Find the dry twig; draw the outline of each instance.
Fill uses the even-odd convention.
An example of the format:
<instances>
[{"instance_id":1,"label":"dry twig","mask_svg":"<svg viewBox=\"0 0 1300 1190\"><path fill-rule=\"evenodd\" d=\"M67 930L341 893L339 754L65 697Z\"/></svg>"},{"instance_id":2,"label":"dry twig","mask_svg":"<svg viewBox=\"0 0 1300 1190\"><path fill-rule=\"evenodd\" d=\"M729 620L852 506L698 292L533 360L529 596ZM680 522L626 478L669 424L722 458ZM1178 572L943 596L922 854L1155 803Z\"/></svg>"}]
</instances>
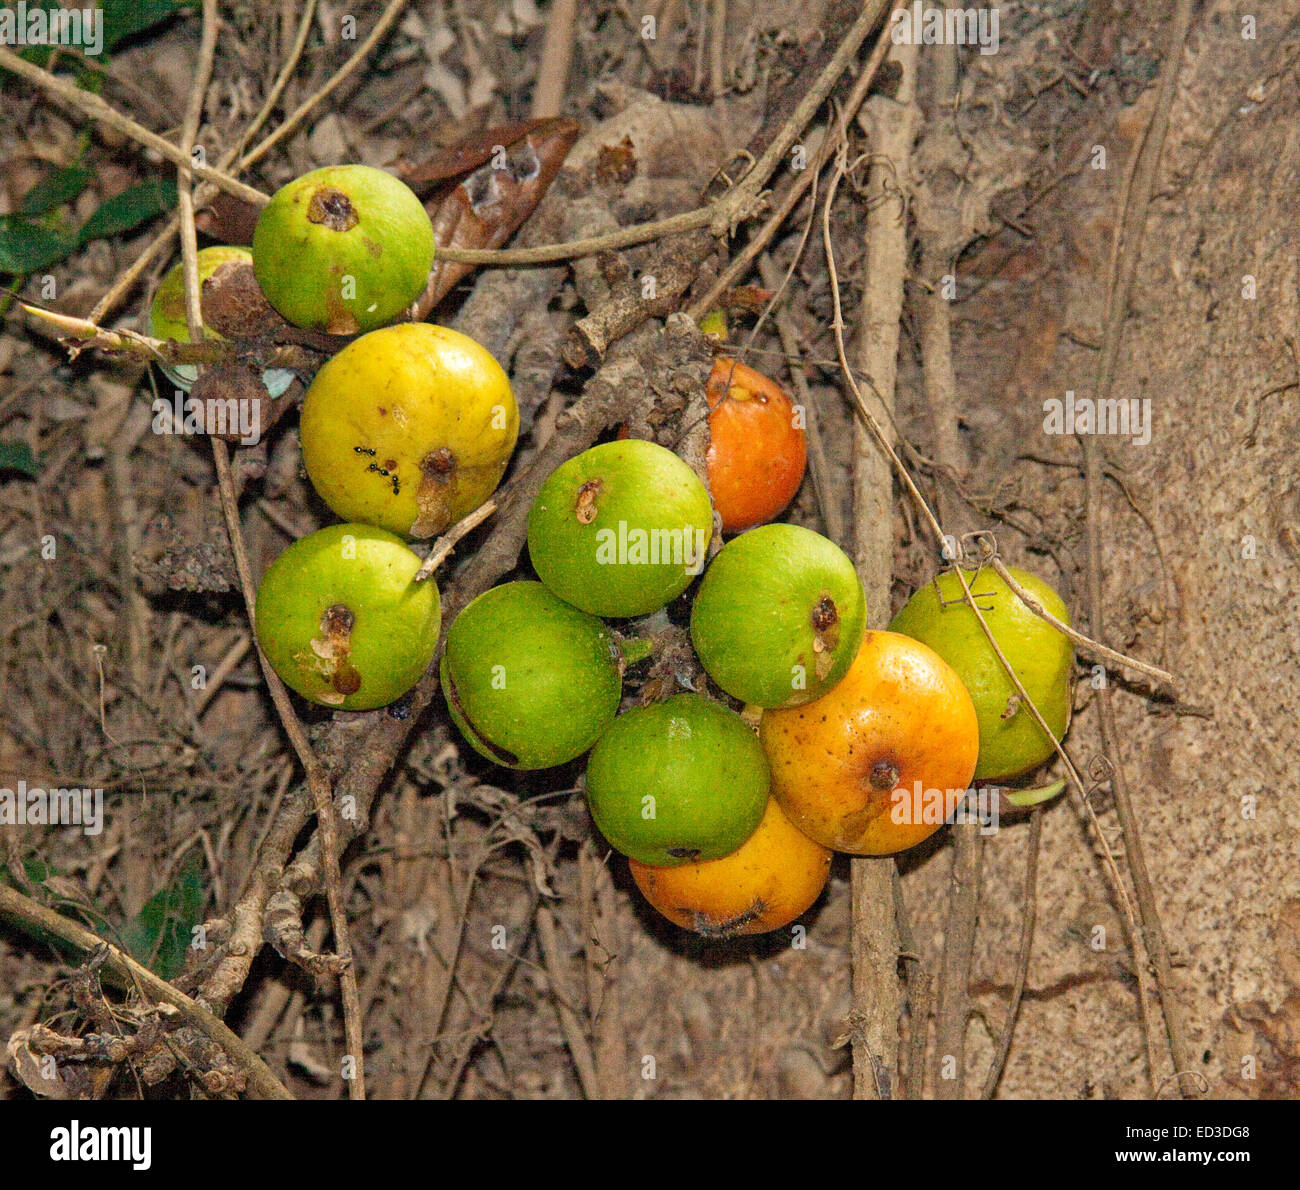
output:
<instances>
[{"instance_id":1,"label":"dry twig","mask_svg":"<svg viewBox=\"0 0 1300 1190\"><path fill-rule=\"evenodd\" d=\"M1029 838L1027 842L1026 874L1022 899L1022 922L1014 985L1007 1009L1007 1015L981 1093L981 1099L991 1099L995 1094L1003 1072L1013 1037L1028 970L1035 929L1038 863L1041 843L1043 810L1040 805L1031 812Z\"/></svg>"},{"instance_id":2,"label":"dry twig","mask_svg":"<svg viewBox=\"0 0 1300 1190\"><path fill-rule=\"evenodd\" d=\"M250 1086L263 1098L288 1100L294 1098L254 1051L215 1015L137 962L118 948L87 929L0 882L0 914L10 915L31 926L63 939L90 955L105 955L105 964L116 974L157 1000L175 1007L191 1024L223 1049L248 1076Z\"/></svg>"},{"instance_id":3,"label":"dry twig","mask_svg":"<svg viewBox=\"0 0 1300 1190\"><path fill-rule=\"evenodd\" d=\"M915 79L916 46L898 46L891 56L902 67L898 103L878 96L865 110L882 114L874 122L873 148L885 164L874 167L867 185L875 201L868 201L866 273L871 279L863 295L857 330L859 367L875 378L874 398L882 419L891 422L907 244L906 224L900 209L888 199L895 171L905 175L914 125L905 115ZM899 1028L903 1008L897 968L900 945L892 887L894 859L859 856L852 861L852 957L854 1014L860 1019L853 1049L855 1098L890 1099L897 1079ZM861 428L855 426L853 460L853 507L855 556L865 589L869 626L881 627L889 620L892 565L892 481L888 460L877 453ZM847 133L837 150L837 163L823 206L823 243L830 273L837 347L844 363L844 330L830 221L837 187L847 170Z\"/></svg>"},{"instance_id":4,"label":"dry twig","mask_svg":"<svg viewBox=\"0 0 1300 1190\"><path fill-rule=\"evenodd\" d=\"M1139 263L1148 207L1153 192L1191 18L1191 0L1178 0L1165 47L1155 104L1137 153L1114 242L1109 276L1107 316L1094 393L1098 401L1110 398L1131 290ZM1126 858L1137 897L1144 939L1152 960L1178 1088L1186 1098L1191 1095L1181 1076L1194 1073L1182 1008L1176 998L1170 951L1144 857L1138 820L1133 809L1119 754L1119 738L1108 684L1099 691L1098 704L1104 749L1112 774L1111 787L1125 842ZM1095 634L1102 635L1104 607L1101 582L1102 572L1100 510L1101 467L1095 438L1081 435L1085 472L1090 627ZM1151 1075L1154 1084L1159 1079L1153 1060Z\"/></svg>"}]
</instances>

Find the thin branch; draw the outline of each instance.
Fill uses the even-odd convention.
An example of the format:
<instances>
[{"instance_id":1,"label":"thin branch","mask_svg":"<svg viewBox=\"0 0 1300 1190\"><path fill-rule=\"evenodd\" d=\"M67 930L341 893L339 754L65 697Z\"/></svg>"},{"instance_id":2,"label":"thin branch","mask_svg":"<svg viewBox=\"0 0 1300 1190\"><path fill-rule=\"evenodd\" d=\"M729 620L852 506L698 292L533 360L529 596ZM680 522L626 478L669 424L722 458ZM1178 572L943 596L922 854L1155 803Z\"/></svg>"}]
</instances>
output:
<instances>
[{"instance_id":1,"label":"thin branch","mask_svg":"<svg viewBox=\"0 0 1300 1190\"><path fill-rule=\"evenodd\" d=\"M892 887L896 861L893 856L857 856L851 863L851 926L853 1095L855 1099L880 1100L893 1098L898 1077L899 1030L902 1017L902 991L898 975L900 935ZM858 363L882 381L877 397L882 414L891 421L906 254L906 225L881 203L869 204L865 227L866 269L872 282L863 294L858 317ZM891 470L883 458L870 448L861 428L853 428L852 469L853 551L866 595L870 627L883 627L888 621L892 566L892 533L888 531L892 494ZM848 119L841 111L836 164L822 206L822 238L828 262L833 262L831 219L839 184L844 176L848 150ZM882 153L907 160L912 136L912 122L903 119L891 125L880 143ZM915 84L916 47L897 46L891 55L901 69L899 91L904 100ZM836 335L842 351L844 335L838 278L831 263L830 276L836 311ZM875 49L891 45L886 24ZM881 172L876 170L870 185L879 186Z\"/></svg>"},{"instance_id":2,"label":"thin branch","mask_svg":"<svg viewBox=\"0 0 1300 1190\"><path fill-rule=\"evenodd\" d=\"M55 935L90 955L106 954L105 964L123 980L131 981L159 1001L172 1005L196 1028L222 1048L247 1075L250 1088L263 1098L289 1100L294 1098L254 1051L220 1019L119 949L89 930L0 882L0 914L10 915L31 926Z\"/></svg>"},{"instance_id":3,"label":"thin branch","mask_svg":"<svg viewBox=\"0 0 1300 1190\"><path fill-rule=\"evenodd\" d=\"M204 0L202 33L198 63L182 129L180 152L182 164L178 172L178 197L187 325L192 343L203 339L192 180L189 162L202 111L202 104L214 57L218 24L216 0ZM325 854L326 889L338 957L341 964L340 985L343 995L346 1038L355 1062L355 1076L347 1082L351 1098L364 1100L364 1074L360 1014L338 863L338 841L330 788L319 765L318 779L310 782L322 831ZM222 504L251 625L256 597L239 520L238 507L225 442L215 437L211 438ZM313 754L281 684L276 706L300 756ZM294 740L295 728L300 740Z\"/></svg>"},{"instance_id":4,"label":"thin branch","mask_svg":"<svg viewBox=\"0 0 1300 1190\"><path fill-rule=\"evenodd\" d=\"M1007 1015L992 1062L981 1091L981 1099L993 1098L1003 1073L1014 1033L1027 976L1033 941L1036 917L1037 875L1041 843L1043 812L1041 807L1036 807L1031 813L1024 886L1022 896L1023 912L1015 981L1007 1010Z\"/></svg>"},{"instance_id":5,"label":"thin branch","mask_svg":"<svg viewBox=\"0 0 1300 1190\"><path fill-rule=\"evenodd\" d=\"M283 684L266 659L259 642L258 657L267 687L286 733L304 769L318 820L325 866L324 879L334 935L335 951L344 967L340 977L340 989L343 997L345 1032L348 1049L355 1062L353 1079L349 1080L349 1096L354 1099L365 1099L364 1064L359 1004L339 868L339 832L329 779L322 764L314 753ZM227 443L213 436L211 443L216 467L220 498L249 620L256 632L255 617L256 590L242 533Z\"/></svg>"},{"instance_id":6,"label":"thin branch","mask_svg":"<svg viewBox=\"0 0 1300 1190\"><path fill-rule=\"evenodd\" d=\"M452 552L461 539L496 512L498 505L496 498L491 498L455 525L436 541L430 552L417 571L412 582L422 582L428 579L441 565Z\"/></svg>"},{"instance_id":7,"label":"thin branch","mask_svg":"<svg viewBox=\"0 0 1300 1190\"><path fill-rule=\"evenodd\" d=\"M96 94L82 89L28 62L7 48L0 47L0 66L27 80L52 97L113 128L176 165L190 169L194 175L243 200L259 206L269 201L269 196L212 167L195 164L176 146L118 111Z\"/></svg>"},{"instance_id":8,"label":"thin branch","mask_svg":"<svg viewBox=\"0 0 1300 1190\"><path fill-rule=\"evenodd\" d=\"M1110 398L1133 283L1138 268L1145 225L1191 20L1191 0L1178 0L1169 29L1154 107L1136 155L1130 184L1126 189L1110 262L1107 317L1094 394L1098 401ZM1193 1071L1182 1009L1175 998L1173 972L1168 943L1146 865L1139 827L1119 758L1118 736L1109 684L1099 691L1098 706L1105 754L1110 760L1112 791L1125 842L1125 853L1137 896L1144 938L1152 959L1179 1093L1191 1097L1180 1076ZM1101 636L1103 611L1100 509L1101 468L1095 438L1080 435L1084 458L1090 628ZM1155 1084L1158 1072L1152 1068L1152 1079Z\"/></svg>"},{"instance_id":9,"label":"thin branch","mask_svg":"<svg viewBox=\"0 0 1300 1190\"><path fill-rule=\"evenodd\" d=\"M338 862L338 834L329 782L321 765L317 761L282 683L268 665L259 645L259 657L277 711L306 772L320 823L325 856L325 882L337 955L343 967L340 976L347 1046L355 1062L354 1077L348 1080L349 1095L354 1099L364 1099L364 1061L359 1006ZM216 0L204 0L204 25L199 68L191 94L183 134L178 194L188 330L193 343L203 339L197 264L197 240L189 159L201 112L202 94L211 65L216 33ZM211 440L221 503L250 623L255 628L254 607L257 598L239 518L238 504L226 442L214 436Z\"/></svg>"},{"instance_id":10,"label":"thin branch","mask_svg":"<svg viewBox=\"0 0 1300 1190\"><path fill-rule=\"evenodd\" d=\"M78 340L78 346L71 349L73 357L81 348L94 348L148 361L155 360L165 363L218 363L229 356L229 347L216 339L197 343L182 343L155 339L126 328L112 330L99 326L94 321L47 310L25 303L19 303L22 310L49 328L59 337Z\"/></svg>"},{"instance_id":11,"label":"thin branch","mask_svg":"<svg viewBox=\"0 0 1300 1190\"><path fill-rule=\"evenodd\" d=\"M577 0L553 0L549 10L546 30L531 107L531 116L535 119L555 117L561 113L567 88L572 57L577 6Z\"/></svg>"},{"instance_id":12,"label":"thin branch","mask_svg":"<svg viewBox=\"0 0 1300 1190\"><path fill-rule=\"evenodd\" d=\"M201 343L205 337L202 318L197 258L197 237L194 220L192 165L193 148L202 114L204 92L210 79L215 52L218 24L216 0L203 0L201 41L193 81L189 92L178 149L178 171L177 188L183 262L185 313L190 342Z\"/></svg>"},{"instance_id":13,"label":"thin branch","mask_svg":"<svg viewBox=\"0 0 1300 1190\"><path fill-rule=\"evenodd\" d=\"M1018 583L1001 560L995 557L989 563L1011 590L1032 613L1040 617L1074 642L1082 652L1109 663L1115 667L1132 669L1150 678L1157 684L1157 688L1177 697L1174 677L1168 671L1116 651L1088 637L1060 620L1050 612L1031 594Z\"/></svg>"},{"instance_id":14,"label":"thin branch","mask_svg":"<svg viewBox=\"0 0 1300 1190\"><path fill-rule=\"evenodd\" d=\"M967 528L969 511L957 497L956 483L968 473L969 459L958 429L957 380L953 363L950 309L939 283L963 235L962 222L932 173L921 180L912 201L920 249L922 285L916 291L924 394L938 476L936 501L942 523L952 530ZM937 1066L953 1060L952 1078L944 1078L942 1069L936 1072L935 1091L939 1099L966 1098L966 1036L970 1015L969 981L979 914L984 840L977 823L964 821L952 826L952 862L935 1010L935 1047ZM956 46L938 45L931 61L931 119L926 140L944 136L936 117L952 106L956 91Z\"/></svg>"}]
</instances>

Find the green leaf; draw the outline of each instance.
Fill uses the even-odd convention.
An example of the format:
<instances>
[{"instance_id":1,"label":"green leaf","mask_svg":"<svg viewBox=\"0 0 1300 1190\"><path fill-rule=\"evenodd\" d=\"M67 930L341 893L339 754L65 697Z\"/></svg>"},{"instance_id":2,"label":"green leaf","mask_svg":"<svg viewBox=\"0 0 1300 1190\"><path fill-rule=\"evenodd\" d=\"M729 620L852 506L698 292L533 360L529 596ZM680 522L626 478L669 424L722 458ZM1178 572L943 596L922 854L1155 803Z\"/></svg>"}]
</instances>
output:
<instances>
[{"instance_id":1,"label":"green leaf","mask_svg":"<svg viewBox=\"0 0 1300 1190\"><path fill-rule=\"evenodd\" d=\"M125 923L119 931L124 947L138 961L169 981L180 972L191 938L192 927L200 921L206 893L202 880L202 859L199 853L191 852L171 883L151 897L138 916Z\"/></svg>"},{"instance_id":2,"label":"green leaf","mask_svg":"<svg viewBox=\"0 0 1300 1190\"><path fill-rule=\"evenodd\" d=\"M176 184L168 180L154 179L130 188L103 203L89 218L78 233L78 243L83 246L90 241L130 230L147 220L170 210L177 204Z\"/></svg>"},{"instance_id":3,"label":"green leaf","mask_svg":"<svg viewBox=\"0 0 1300 1190\"><path fill-rule=\"evenodd\" d=\"M103 27L105 48L112 50L123 41L146 30L179 12L191 8L193 3L183 0L102 0L100 6L104 12Z\"/></svg>"},{"instance_id":4,"label":"green leaf","mask_svg":"<svg viewBox=\"0 0 1300 1190\"><path fill-rule=\"evenodd\" d=\"M111 937L111 926L96 908L56 892L48 886L48 881L64 874L30 853L21 859L27 882L16 881L8 864L0 864L0 882L10 886L25 894L33 886L44 891L36 898L58 913L82 924L102 937ZM87 956L78 947L55 934L17 918L3 918L11 925L27 936L51 948L71 963L80 964ZM109 982L119 982L110 978Z\"/></svg>"},{"instance_id":5,"label":"green leaf","mask_svg":"<svg viewBox=\"0 0 1300 1190\"><path fill-rule=\"evenodd\" d=\"M21 472L31 478L37 478L39 469L30 446L24 442L0 441L0 471L12 470Z\"/></svg>"},{"instance_id":6,"label":"green leaf","mask_svg":"<svg viewBox=\"0 0 1300 1190\"><path fill-rule=\"evenodd\" d=\"M32 855L23 857L22 862L27 882L32 885L42 885L50 875L55 874L45 862ZM0 881L6 883L15 888L20 887L12 878L10 868L7 863L0 863Z\"/></svg>"},{"instance_id":7,"label":"green leaf","mask_svg":"<svg viewBox=\"0 0 1300 1190\"><path fill-rule=\"evenodd\" d=\"M76 248L76 241L68 236L31 221L17 217L1 217L0 222L0 274L27 275L62 259Z\"/></svg>"},{"instance_id":8,"label":"green leaf","mask_svg":"<svg viewBox=\"0 0 1300 1190\"><path fill-rule=\"evenodd\" d=\"M56 208L76 198L87 186L92 176L92 172L76 165L54 170L29 190L20 203L20 214L27 216L38 216Z\"/></svg>"}]
</instances>

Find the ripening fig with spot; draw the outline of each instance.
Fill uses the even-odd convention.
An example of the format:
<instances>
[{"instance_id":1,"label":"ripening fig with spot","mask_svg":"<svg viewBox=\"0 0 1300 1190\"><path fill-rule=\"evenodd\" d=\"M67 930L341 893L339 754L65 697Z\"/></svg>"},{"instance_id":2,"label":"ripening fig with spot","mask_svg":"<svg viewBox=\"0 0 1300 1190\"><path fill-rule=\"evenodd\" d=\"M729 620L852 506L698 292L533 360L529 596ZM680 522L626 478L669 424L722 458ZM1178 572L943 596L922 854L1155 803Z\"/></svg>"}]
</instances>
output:
<instances>
[{"instance_id":1,"label":"ripening fig with spot","mask_svg":"<svg viewBox=\"0 0 1300 1190\"><path fill-rule=\"evenodd\" d=\"M384 171L355 163L314 169L281 187L259 215L253 237L252 254L256 278L271 305L288 321L302 328L336 334L352 334L373 330L393 321L424 292L435 255L433 223L418 197L402 181Z\"/></svg>"},{"instance_id":2,"label":"ripening fig with spot","mask_svg":"<svg viewBox=\"0 0 1300 1190\"><path fill-rule=\"evenodd\" d=\"M304 467L316 491L339 517L374 524L414 540L437 535L481 506L495 492L509 461L518 436L519 414L507 375L492 355L475 340L450 328L424 323L404 323L370 332L344 347L318 371L304 398L299 424Z\"/></svg>"},{"instance_id":3,"label":"ripening fig with spot","mask_svg":"<svg viewBox=\"0 0 1300 1190\"><path fill-rule=\"evenodd\" d=\"M564 463L549 476L534 501L528 517L529 555L540 580L564 600L594 615L621 618L651 614L682 594L700 571L712 533L713 515L707 489L689 466L673 452L644 440L628 439L596 445Z\"/></svg>"},{"instance_id":4,"label":"ripening fig with spot","mask_svg":"<svg viewBox=\"0 0 1300 1190\"><path fill-rule=\"evenodd\" d=\"M866 612L863 587L850 560L833 542L808 529L785 523L757 527L733 539L713 558L695 596L690 620L693 645L708 675L729 695L760 707L791 706L810 701L832 688L849 669L862 638Z\"/></svg>"},{"instance_id":5,"label":"ripening fig with spot","mask_svg":"<svg viewBox=\"0 0 1300 1190\"><path fill-rule=\"evenodd\" d=\"M368 710L390 704L412 688L433 660L441 624L440 596L434 581L414 582L421 559L395 534L364 524L339 524L319 530L290 545L269 566L256 593L255 622L258 642L271 666L286 685L313 703L340 710Z\"/></svg>"}]
</instances>

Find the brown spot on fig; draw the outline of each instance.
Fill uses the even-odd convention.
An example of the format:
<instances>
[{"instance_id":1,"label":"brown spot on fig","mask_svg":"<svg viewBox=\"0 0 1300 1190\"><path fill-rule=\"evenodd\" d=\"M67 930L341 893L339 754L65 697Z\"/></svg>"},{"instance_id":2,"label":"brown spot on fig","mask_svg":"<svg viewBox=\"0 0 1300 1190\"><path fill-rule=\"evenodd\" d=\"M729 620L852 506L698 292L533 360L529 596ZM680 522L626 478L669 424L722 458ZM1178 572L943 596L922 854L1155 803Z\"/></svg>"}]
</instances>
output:
<instances>
[{"instance_id":1,"label":"brown spot on fig","mask_svg":"<svg viewBox=\"0 0 1300 1190\"><path fill-rule=\"evenodd\" d=\"M277 332L289 325L269 304L256 280L251 263L247 261L225 261L201 285L200 301L202 318L205 326L222 335L237 339ZM177 321L185 318L183 294Z\"/></svg>"},{"instance_id":2,"label":"brown spot on fig","mask_svg":"<svg viewBox=\"0 0 1300 1190\"><path fill-rule=\"evenodd\" d=\"M882 757L874 763L868 775L868 782L873 789L880 792L890 792L896 788L901 774L897 763L892 757Z\"/></svg>"},{"instance_id":3,"label":"brown spot on fig","mask_svg":"<svg viewBox=\"0 0 1300 1190\"><path fill-rule=\"evenodd\" d=\"M321 631L325 636L333 638L349 636L355 624L355 616L345 604L334 604L327 608L321 618Z\"/></svg>"},{"instance_id":4,"label":"brown spot on fig","mask_svg":"<svg viewBox=\"0 0 1300 1190\"><path fill-rule=\"evenodd\" d=\"M840 822L833 844L834 849L851 851L873 822L890 811L888 800L872 796L862 809L844 816Z\"/></svg>"},{"instance_id":5,"label":"brown spot on fig","mask_svg":"<svg viewBox=\"0 0 1300 1190\"><path fill-rule=\"evenodd\" d=\"M359 671L344 659L336 667L331 683L335 690L346 697L359 691L362 681Z\"/></svg>"},{"instance_id":6,"label":"brown spot on fig","mask_svg":"<svg viewBox=\"0 0 1300 1190\"><path fill-rule=\"evenodd\" d=\"M326 287L325 299L326 311L326 319L324 329L328 334L343 335L356 334L360 329L360 322L344 302L340 291L331 285Z\"/></svg>"},{"instance_id":7,"label":"brown spot on fig","mask_svg":"<svg viewBox=\"0 0 1300 1190\"><path fill-rule=\"evenodd\" d=\"M584 482L579 489L575 503L575 516L578 522L583 525L592 524L598 512L597 499L603 487L602 480L594 479Z\"/></svg>"},{"instance_id":8,"label":"brown spot on fig","mask_svg":"<svg viewBox=\"0 0 1300 1190\"><path fill-rule=\"evenodd\" d=\"M322 701L331 706L341 705L346 696L356 693L361 685L361 674L348 662L351 646L350 637L355 625L355 615L345 604L339 603L327 607L322 614L320 622L320 635L309 641L309 653L299 654L300 660L311 665L325 680L329 688L320 695Z\"/></svg>"},{"instance_id":9,"label":"brown spot on fig","mask_svg":"<svg viewBox=\"0 0 1300 1190\"><path fill-rule=\"evenodd\" d=\"M820 636L825 634L839 624L838 612L834 602L828 594L824 594L813 608L810 619L814 629Z\"/></svg>"},{"instance_id":10,"label":"brown spot on fig","mask_svg":"<svg viewBox=\"0 0 1300 1190\"><path fill-rule=\"evenodd\" d=\"M810 613L810 623L814 630L813 649L815 656L814 668L818 681L825 680L834 664L831 654L839 643L841 624L837 606L829 594L824 592Z\"/></svg>"},{"instance_id":11,"label":"brown spot on fig","mask_svg":"<svg viewBox=\"0 0 1300 1190\"><path fill-rule=\"evenodd\" d=\"M202 431L231 443L240 442L246 444L260 439L264 431L274 419L274 404L262 382L259 372L239 362L210 366L202 371L192 386L190 396L202 413Z\"/></svg>"},{"instance_id":12,"label":"brown spot on fig","mask_svg":"<svg viewBox=\"0 0 1300 1190\"><path fill-rule=\"evenodd\" d=\"M444 447L430 452L420 461L421 478L416 492L417 516L410 529L410 534L415 537L427 537L445 530L451 523L451 501L456 481L457 459L453 452Z\"/></svg>"},{"instance_id":13,"label":"brown spot on fig","mask_svg":"<svg viewBox=\"0 0 1300 1190\"><path fill-rule=\"evenodd\" d=\"M308 204L307 218L311 222L337 232L345 232L356 226L359 221L356 211L347 195L343 192L331 187L324 186L314 189Z\"/></svg>"},{"instance_id":14,"label":"brown spot on fig","mask_svg":"<svg viewBox=\"0 0 1300 1190\"><path fill-rule=\"evenodd\" d=\"M426 455L421 461L421 469L424 474L446 482L456 468L456 457L450 449L443 447L435 450Z\"/></svg>"},{"instance_id":15,"label":"brown spot on fig","mask_svg":"<svg viewBox=\"0 0 1300 1190\"><path fill-rule=\"evenodd\" d=\"M689 915L692 931L706 937L720 939L725 939L738 935L745 927L762 918L768 907L762 899L757 898L743 911L731 917L720 921L713 916L684 907L678 907L680 911Z\"/></svg>"}]
</instances>

